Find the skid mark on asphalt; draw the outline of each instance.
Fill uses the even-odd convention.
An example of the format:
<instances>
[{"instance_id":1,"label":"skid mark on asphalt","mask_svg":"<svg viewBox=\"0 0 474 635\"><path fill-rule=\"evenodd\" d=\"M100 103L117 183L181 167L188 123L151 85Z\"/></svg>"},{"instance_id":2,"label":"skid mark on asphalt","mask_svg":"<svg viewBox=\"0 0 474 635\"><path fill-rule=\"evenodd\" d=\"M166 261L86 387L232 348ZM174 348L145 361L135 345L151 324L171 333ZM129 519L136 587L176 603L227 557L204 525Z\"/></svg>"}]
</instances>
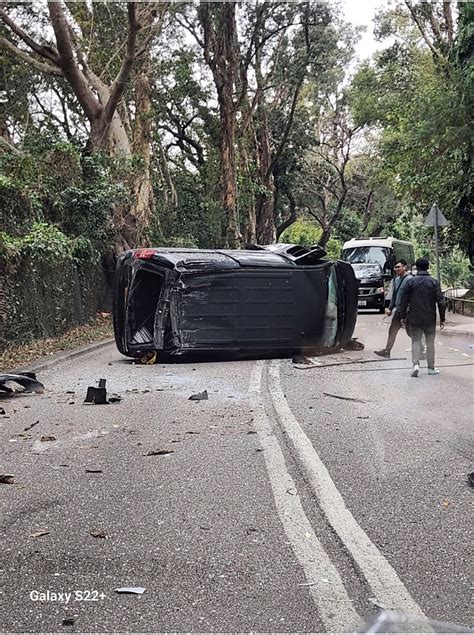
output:
<instances>
[{"instance_id":1,"label":"skid mark on asphalt","mask_svg":"<svg viewBox=\"0 0 474 635\"><path fill-rule=\"evenodd\" d=\"M412 615L423 616L422 610L411 596L393 568L359 525L348 508L325 466L291 410L281 388L278 359L271 363L269 374L269 388L275 410L282 426L291 440L297 455L322 510L328 521L358 566L379 602L390 610L395 610Z\"/></svg>"},{"instance_id":2,"label":"skid mark on asphalt","mask_svg":"<svg viewBox=\"0 0 474 635\"><path fill-rule=\"evenodd\" d=\"M360 621L337 570L318 539L303 509L296 486L287 469L284 456L277 439L273 432L261 400L261 384L264 361L258 361L255 366L251 376L249 389L254 413L254 423L261 444L278 514L289 541L307 579L307 588L313 599L327 631L344 632L351 627L355 627Z\"/></svg>"}]
</instances>

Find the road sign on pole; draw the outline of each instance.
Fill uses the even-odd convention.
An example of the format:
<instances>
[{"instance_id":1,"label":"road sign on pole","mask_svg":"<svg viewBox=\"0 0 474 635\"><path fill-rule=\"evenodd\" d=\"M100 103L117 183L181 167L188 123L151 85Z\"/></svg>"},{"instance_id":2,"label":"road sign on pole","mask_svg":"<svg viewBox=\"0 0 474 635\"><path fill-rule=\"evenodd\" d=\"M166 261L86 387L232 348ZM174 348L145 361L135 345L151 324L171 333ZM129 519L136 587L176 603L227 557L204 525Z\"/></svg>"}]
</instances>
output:
<instances>
[{"instance_id":1,"label":"road sign on pole","mask_svg":"<svg viewBox=\"0 0 474 635\"><path fill-rule=\"evenodd\" d=\"M440 274L439 251L439 245L438 228L441 226L445 226L449 224L449 222L445 217L441 211L435 203L433 205L424 221L424 226L430 226L434 227L435 249L436 256L437 276L440 282Z\"/></svg>"}]
</instances>

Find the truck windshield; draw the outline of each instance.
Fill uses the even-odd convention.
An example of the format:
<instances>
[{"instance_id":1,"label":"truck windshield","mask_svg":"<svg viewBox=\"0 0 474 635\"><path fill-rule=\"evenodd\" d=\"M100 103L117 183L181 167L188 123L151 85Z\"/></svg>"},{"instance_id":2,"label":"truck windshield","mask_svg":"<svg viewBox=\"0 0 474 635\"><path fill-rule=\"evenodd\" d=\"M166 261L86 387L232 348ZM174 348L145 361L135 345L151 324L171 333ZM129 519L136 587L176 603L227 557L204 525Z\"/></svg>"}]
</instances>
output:
<instances>
[{"instance_id":1,"label":"truck windshield","mask_svg":"<svg viewBox=\"0 0 474 635\"><path fill-rule=\"evenodd\" d=\"M366 264L371 263L380 265L385 272L389 266L390 268L390 249L385 247L369 246L361 246L359 247L344 249L342 257L343 260L352 264L358 263L362 263Z\"/></svg>"}]
</instances>

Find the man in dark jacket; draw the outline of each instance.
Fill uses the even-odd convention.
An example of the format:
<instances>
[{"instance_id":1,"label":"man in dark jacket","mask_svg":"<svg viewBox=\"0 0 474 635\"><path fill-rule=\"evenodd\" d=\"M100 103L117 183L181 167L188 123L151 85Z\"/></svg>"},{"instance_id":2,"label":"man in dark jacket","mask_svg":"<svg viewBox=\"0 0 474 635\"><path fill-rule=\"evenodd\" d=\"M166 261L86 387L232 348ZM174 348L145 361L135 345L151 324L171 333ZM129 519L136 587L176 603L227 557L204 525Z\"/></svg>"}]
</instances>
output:
<instances>
[{"instance_id":1,"label":"man in dark jacket","mask_svg":"<svg viewBox=\"0 0 474 635\"><path fill-rule=\"evenodd\" d=\"M409 326L412 340L412 360L413 364L412 377L418 377L422 335L425 334L427 351L428 375L440 374L435 364L436 305L438 307L440 318L440 328L444 329L445 315L445 305L439 282L428 274L429 262L426 258L421 258L416 261L417 275L406 282L400 305L400 315L402 326Z\"/></svg>"},{"instance_id":2,"label":"man in dark jacket","mask_svg":"<svg viewBox=\"0 0 474 635\"><path fill-rule=\"evenodd\" d=\"M395 277L392 286L392 295L389 307L386 313L387 317L393 315L389 330L387 342L385 348L373 352L378 356L386 358L390 358L391 351L394 345L397 334L402 327L399 314L401 301L405 286L408 281L412 276L407 270L407 262L402 259L395 263Z\"/></svg>"}]
</instances>

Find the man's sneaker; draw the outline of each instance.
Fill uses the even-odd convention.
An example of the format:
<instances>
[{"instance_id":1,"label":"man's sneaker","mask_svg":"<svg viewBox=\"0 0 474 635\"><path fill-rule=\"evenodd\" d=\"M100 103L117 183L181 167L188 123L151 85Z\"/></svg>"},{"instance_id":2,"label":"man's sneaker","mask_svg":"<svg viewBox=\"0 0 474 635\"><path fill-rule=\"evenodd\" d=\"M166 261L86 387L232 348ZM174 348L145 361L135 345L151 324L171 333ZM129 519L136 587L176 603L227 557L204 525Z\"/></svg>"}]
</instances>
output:
<instances>
[{"instance_id":1,"label":"man's sneaker","mask_svg":"<svg viewBox=\"0 0 474 635\"><path fill-rule=\"evenodd\" d=\"M419 365L414 363L411 375L413 377L418 377L419 371Z\"/></svg>"},{"instance_id":2,"label":"man's sneaker","mask_svg":"<svg viewBox=\"0 0 474 635\"><path fill-rule=\"evenodd\" d=\"M374 354L384 358L390 358L390 351L385 350L387 349L381 349L383 350L375 351L374 350Z\"/></svg>"},{"instance_id":3,"label":"man's sneaker","mask_svg":"<svg viewBox=\"0 0 474 635\"><path fill-rule=\"evenodd\" d=\"M440 370L437 368L428 368L428 375L435 375L440 374Z\"/></svg>"}]
</instances>

